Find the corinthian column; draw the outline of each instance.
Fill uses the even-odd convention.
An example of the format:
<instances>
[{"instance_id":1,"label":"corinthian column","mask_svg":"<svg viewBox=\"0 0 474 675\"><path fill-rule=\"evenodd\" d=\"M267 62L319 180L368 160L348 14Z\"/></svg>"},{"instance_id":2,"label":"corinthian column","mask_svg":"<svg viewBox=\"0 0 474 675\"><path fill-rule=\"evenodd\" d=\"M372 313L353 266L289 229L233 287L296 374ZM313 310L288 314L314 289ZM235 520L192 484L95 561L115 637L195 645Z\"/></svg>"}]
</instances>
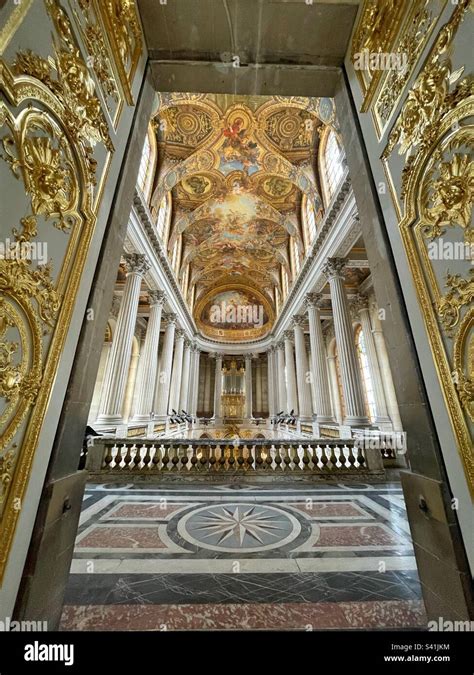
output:
<instances>
[{"instance_id":1,"label":"corinthian column","mask_svg":"<svg viewBox=\"0 0 474 675\"><path fill-rule=\"evenodd\" d=\"M143 278L150 266L144 254L133 253L124 255L127 267L127 273L123 297L118 314L115 334L113 340L104 378L103 392L97 420L97 424L120 424L122 420L122 410L130 363L131 353L141 285Z\"/></svg>"},{"instance_id":2,"label":"corinthian column","mask_svg":"<svg viewBox=\"0 0 474 675\"><path fill-rule=\"evenodd\" d=\"M214 402L214 417L216 421L220 421L222 418L222 363L223 359L222 354L217 353L214 356L216 364L215 373L215 379Z\"/></svg>"},{"instance_id":3,"label":"corinthian column","mask_svg":"<svg viewBox=\"0 0 474 675\"><path fill-rule=\"evenodd\" d=\"M268 398L269 416L271 417L275 415L277 411L277 392L275 370L275 359L276 351L274 346L271 346L267 353L267 364L268 386Z\"/></svg>"},{"instance_id":4,"label":"corinthian column","mask_svg":"<svg viewBox=\"0 0 474 675\"><path fill-rule=\"evenodd\" d=\"M310 333L311 356L311 360L313 383L313 389L318 423L334 423L332 412L325 342L322 330L320 315L320 303L323 297L319 294L311 293L306 296L305 303L308 313Z\"/></svg>"},{"instance_id":5,"label":"corinthian column","mask_svg":"<svg viewBox=\"0 0 474 675\"><path fill-rule=\"evenodd\" d=\"M288 412L287 407L286 378L285 380L285 361L284 342L279 342L276 346L276 354L278 386L278 408L277 412Z\"/></svg>"},{"instance_id":6,"label":"corinthian column","mask_svg":"<svg viewBox=\"0 0 474 675\"><path fill-rule=\"evenodd\" d=\"M194 354L194 363L193 368L194 372L193 383L191 392L191 401L190 405L191 409L191 413L193 416L197 416L198 394L199 390L200 374L200 359L201 353L198 347L195 345Z\"/></svg>"},{"instance_id":7,"label":"corinthian column","mask_svg":"<svg viewBox=\"0 0 474 675\"><path fill-rule=\"evenodd\" d=\"M358 310L360 319L369 369L372 381L376 412L375 423L384 426L391 425L391 421L388 413L383 385L371 323L368 297L362 294L358 294L355 305Z\"/></svg>"},{"instance_id":8,"label":"corinthian column","mask_svg":"<svg viewBox=\"0 0 474 675\"><path fill-rule=\"evenodd\" d=\"M180 413L183 409L188 413L188 406L189 386L191 367L191 343L185 338L184 347L184 353L182 369L181 388L179 408Z\"/></svg>"},{"instance_id":9,"label":"corinthian column","mask_svg":"<svg viewBox=\"0 0 474 675\"><path fill-rule=\"evenodd\" d=\"M328 260L323 270L329 281L336 341L341 372L341 376L346 410L346 418L343 423L348 426L368 426L369 422L365 409L365 402L360 371L354 338L351 319L345 290L343 273L345 262L342 258L333 258Z\"/></svg>"},{"instance_id":10,"label":"corinthian column","mask_svg":"<svg viewBox=\"0 0 474 675\"><path fill-rule=\"evenodd\" d=\"M252 400L252 360L255 356L252 354L246 354L245 357L245 417L248 419L252 418L253 403Z\"/></svg>"},{"instance_id":11,"label":"corinthian column","mask_svg":"<svg viewBox=\"0 0 474 675\"><path fill-rule=\"evenodd\" d=\"M294 333L290 330L284 332L285 358L286 383L287 397L287 412L291 413L292 410L294 415L298 415L298 406L297 387L294 357L292 339Z\"/></svg>"},{"instance_id":12,"label":"corinthian column","mask_svg":"<svg viewBox=\"0 0 474 675\"><path fill-rule=\"evenodd\" d=\"M165 299L164 291L152 290L149 293L150 313L148 321L144 346L142 355L140 356L139 369L137 377L137 398L136 411L134 417L134 421L148 421L153 410L153 401L156 383L156 378L158 362L158 352L160 332L162 309Z\"/></svg>"},{"instance_id":13,"label":"corinthian column","mask_svg":"<svg viewBox=\"0 0 474 675\"><path fill-rule=\"evenodd\" d=\"M183 361L184 338L185 332L181 329L177 329L174 336L176 337L172 371L171 384L169 403L169 412L171 413L173 409L179 412L180 398L181 384Z\"/></svg>"},{"instance_id":14,"label":"corinthian column","mask_svg":"<svg viewBox=\"0 0 474 675\"><path fill-rule=\"evenodd\" d=\"M156 400L156 407L158 416L162 418L166 418L168 413L168 407L171 379L171 375L173 356L175 328L176 326L176 314L169 314L165 317L168 322L165 332L161 359L160 372L158 376L158 386Z\"/></svg>"},{"instance_id":15,"label":"corinthian column","mask_svg":"<svg viewBox=\"0 0 474 675\"><path fill-rule=\"evenodd\" d=\"M309 368L303 327L305 322L304 317L298 316L293 316L293 323L295 343L296 368L297 380L297 386L299 414L301 420L310 420L312 417L311 392L310 385L308 379Z\"/></svg>"}]
</instances>

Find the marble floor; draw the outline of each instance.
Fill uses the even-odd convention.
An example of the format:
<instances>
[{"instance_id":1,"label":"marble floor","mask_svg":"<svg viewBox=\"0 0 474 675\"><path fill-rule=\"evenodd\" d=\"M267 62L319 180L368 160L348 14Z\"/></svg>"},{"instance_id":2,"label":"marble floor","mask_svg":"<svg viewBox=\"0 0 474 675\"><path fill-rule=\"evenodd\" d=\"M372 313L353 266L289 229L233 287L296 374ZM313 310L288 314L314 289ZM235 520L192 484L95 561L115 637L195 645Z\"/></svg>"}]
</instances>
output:
<instances>
[{"instance_id":1,"label":"marble floor","mask_svg":"<svg viewBox=\"0 0 474 675\"><path fill-rule=\"evenodd\" d=\"M288 630L425 628L426 620L401 488L399 484L277 485L89 485L86 491L62 619L62 630L208 630L271 629Z\"/></svg>"}]
</instances>

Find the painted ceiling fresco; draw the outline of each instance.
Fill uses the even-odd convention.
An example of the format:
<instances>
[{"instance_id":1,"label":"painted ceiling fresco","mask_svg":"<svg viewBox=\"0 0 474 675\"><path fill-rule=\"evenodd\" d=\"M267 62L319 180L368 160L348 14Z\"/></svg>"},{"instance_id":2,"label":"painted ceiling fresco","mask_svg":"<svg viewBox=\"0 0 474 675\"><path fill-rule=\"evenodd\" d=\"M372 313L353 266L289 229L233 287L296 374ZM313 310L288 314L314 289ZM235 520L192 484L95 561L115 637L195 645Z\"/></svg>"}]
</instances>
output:
<instances>
[{"instance_id":1,"label":"painted ceiling fresco","mask_svg":"<svg viewBox=\"0 0 474 675\"><path fill-rule=\"evenodd\" d=\"M182 234L181 276L189 269L188 302L195 285L193 312L197 324L205 335L221 341L249 340L264 336L271 329L275 316L275 287L280 289L282 266L290 274L289 241L292 236L303 251L300 213L302 196L306 194L314 203L319 218L323 214L316 160L320 134L325 125L334 123L335 114L331 99L185 94L161 94L160 105L154 121L159 149L159 176L151 203L156 207L168 191L172 193L173 215L168 249L172 252L177 241ZM231 320L233 308L248 299L248 306L258 305L262 308L255 326L238 316L235 320L217 321L211 313L225 296Z\"/></svg>"}]
</instances>

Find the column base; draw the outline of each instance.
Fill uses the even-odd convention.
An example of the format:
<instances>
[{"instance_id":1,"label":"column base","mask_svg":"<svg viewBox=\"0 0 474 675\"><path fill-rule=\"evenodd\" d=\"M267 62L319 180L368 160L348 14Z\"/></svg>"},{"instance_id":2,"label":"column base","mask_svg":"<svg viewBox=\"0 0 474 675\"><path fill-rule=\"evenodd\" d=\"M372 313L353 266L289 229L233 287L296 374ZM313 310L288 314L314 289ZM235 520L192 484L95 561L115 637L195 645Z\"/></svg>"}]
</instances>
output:
<instances>
[{"instance_id":1,"label":"column base","mask_svg":"<svg viewBox=\"0 0 474 675\"><path fill-rule=\"evenodd\" d=\"M153 421L150 415L136 415L128 421L131 423L148 423Z\"/></svg>"},{"instance_id":2,"label":"column base","mask_svg":"<svg viewBox=\"0 0 474 675\"><path fill-rule=\"evenodd\" d=\"M328 424L335 425L336 423L335 419L333 417L329 416L317 415L316 418L317 423L321 425L322 424Z\"/></svg>"},{"instance_id":3,"label":"column base","mask_svg":"<svg viewBox=\"0 0 474 675\"><path fill-rule=\"evenodd\" d=\"M115 426L124 424L124 421L121 415L99 415L93 424L96 426Z\"/></svg>"},{"instance_id":4,"label":"column base","mask_svg":"<svg viewBox=\"0 0 474 675\"><path fill-rule=\"evenodd\" d=\"M343 422L343 426L358 427L371 427L372 423L370 421L367 417L346 417Z\"/></svg>"},{"instance_id":5,"label":"column base","mask_svg":"<svg viewBox=\"0 0 474 675\"><path fill-rule=\"evenodd\" d=\"M390 418L386 417L383 417L377 418L377 416L373 424L379 427L381 431L393 431L393 424Z\"/></svg>"}]
</instances>

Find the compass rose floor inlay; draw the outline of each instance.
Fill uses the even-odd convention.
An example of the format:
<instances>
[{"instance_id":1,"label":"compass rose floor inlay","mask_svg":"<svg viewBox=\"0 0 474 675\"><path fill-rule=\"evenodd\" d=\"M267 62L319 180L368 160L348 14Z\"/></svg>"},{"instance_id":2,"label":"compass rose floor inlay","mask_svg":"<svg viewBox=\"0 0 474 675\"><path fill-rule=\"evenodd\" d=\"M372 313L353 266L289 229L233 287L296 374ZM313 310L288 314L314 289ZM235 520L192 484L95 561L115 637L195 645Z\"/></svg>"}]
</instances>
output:
<instances>
[{"instance_id":1,"label":"compass rose floor inlay","mask_svg":"<svg viewBox=\"0 0 474 675\"><path fill-rule=\"evenodd\" d=\"M399 483L369 485L235 485L89 485L86 491L62 619L62 630L163 630L264 629L295 630L322 629L425 628L426 620L402 494Z\"/></svg>"}]
</instances>

